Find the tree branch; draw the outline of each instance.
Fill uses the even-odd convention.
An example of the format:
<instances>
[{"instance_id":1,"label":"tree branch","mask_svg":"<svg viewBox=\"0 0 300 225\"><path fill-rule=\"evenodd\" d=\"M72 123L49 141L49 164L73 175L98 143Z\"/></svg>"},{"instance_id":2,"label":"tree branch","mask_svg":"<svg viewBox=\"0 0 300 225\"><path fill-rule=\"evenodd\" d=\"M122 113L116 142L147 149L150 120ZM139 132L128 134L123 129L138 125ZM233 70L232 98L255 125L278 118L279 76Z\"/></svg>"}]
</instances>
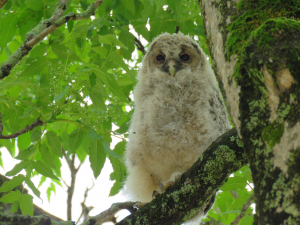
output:
<instances>
[{"instance_id":1,"label":"tree branch","mask_svg":"<svg viewBox=\"0 0 300 225\"><path fill-rule=\"evenodd\" d=\"M76 14L71 12L64 16L62 16L67 4L68 0L60 0L55 11L50 19L43 21L30 31L26 34L26 39L20 48L11 55L3 64L0 69L0 80L9 75L12 68L26 55L27 55L34 46L41 41L49 34L55 31L59 27L67 22L71 20L82 20L88 18L92 15L94 15L96 8L105 0L97 0L87 8L87 10L80 14Z\"/></svg>"},{"instance_id":2,"label":"tree branch","mask_svg":"<svg viewBox=\"0 0 300 225\"><path fill-rule=\"evenodd\" d=\"M85 203L86 201L87 195L88 197L88 193L95 185L93 181L93 184L91 188L86 188L86 190L84 194L84 199L82 203L81 202L82 210L81 214L78 218L78 220L77 220L75 225L77 225L79 222L81 217L83 216L84 218L83 217L83 222L89 221L88 220L89 216L89 212L94 208L93 206L87 207Z\"/></svg>"},{"instance_id":3,"label":"tree branch","mask_svg":"<svg viewBox=\"0 0 300 225\"><path fill-rule=\"evenodd\" d=\"M52 220L47 216L46 215L42 215L38 216L30 217L27 215L10 215L2 213L0 213L0 217L1 225L12 225L16 224L21 225L38 224L57 225L72 225L74 224L73 221L60 221L62 222Z\"/></svg>"},{"instance_id":4,"label":"tree branch","mask_svg":"<svg viewBox=\"0 0 300 225\"><path fill-rule=\"evenodd\" d=\"M141 40L138 40L135 36L135 45L137 46L138 50L140 50L144 56L146 53L145 48L144 47L140 41Z\"/></svg>"},{"instance_id":5,"label":"tree branch","mask_svg":"<svg viewBox=\"0 0 300 225\"><path fill-rule=\"evenodd\" d=\"M214 142L211 145L188 171L182 175L181 179L172 186L164 193L158 196L152 201L130 215L118 223L118 225L133 224L167 224L181 223L195 216L204 205L211 197L227 180L229 175L247 163L247 160L244 154L244 150L241 142L237 135L237 130L234 128L225 133ZM97 221L97 217L94 217L89 220L93 225L92 221Z\"/></svg>"},{"instance_id":6,"label":"tree branch","mask_svg":"<svg viewBox=\"0 0 300 225\"><path fill-rule=\"evenodd\" d=\"M132 213L134 213L133 205L137 203L138 202L122 202L120 203L113 203L110 208L93 217L88 221L87 222L82 224L83 225L91 224L92 225L100 225L103 223L107 222L111 222L117 212L123 209L127 209L128 210Z\"/></svg>"},{"instance_id":7,"label":"tree branch","mask_svg":"<svg viewBox=\"0 0 300 225\"><path fill-rule=\"evenodd\" d=\"M3 7L8 0L0 0L0 9Z\"/></svg>"},{"instance_id":8,"label":"tree branch","mask_svg":"<svg viewBox=\"0 0 300 225\"><path fill-rule=\"evenodd\" d=\"M43 125L43 121L40 120L40 116L30 125L29 126L27 125L24 129L17 132L13 134L9 135L3 135L1 134L3 130L3 126L1 116L1 112L0 115L0 139L10 139L15 138L21 135L22 134L27 133L27 132L32 130L36 127L38 126L42 126Z\"/></svg>"}]
</instances>

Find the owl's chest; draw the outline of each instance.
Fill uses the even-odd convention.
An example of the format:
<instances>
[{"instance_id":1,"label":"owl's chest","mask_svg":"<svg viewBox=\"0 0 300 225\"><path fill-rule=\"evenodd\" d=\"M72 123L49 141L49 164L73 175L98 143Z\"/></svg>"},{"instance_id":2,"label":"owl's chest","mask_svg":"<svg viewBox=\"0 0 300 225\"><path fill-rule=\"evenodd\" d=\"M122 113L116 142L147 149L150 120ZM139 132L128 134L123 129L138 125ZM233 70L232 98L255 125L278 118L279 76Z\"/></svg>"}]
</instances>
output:
<instances>
[{"instance_id":1,"label":"owl's chest","mask_svg":"<svg viewBox=\"0 0 300 225\"><path fill-rule=\"evenodd\" d=\"M147 105L149 111L150 121L154 122L155 128L158 131L174 131L179 128L186 129L192 124L199 119L199 113L201 110L201 99L199 93L191 86L183 87L185 86L174 86L170 86L160 87L155 90L154 91L152 96L149 96L149 102Z\"/></svg>"}]
</instances>

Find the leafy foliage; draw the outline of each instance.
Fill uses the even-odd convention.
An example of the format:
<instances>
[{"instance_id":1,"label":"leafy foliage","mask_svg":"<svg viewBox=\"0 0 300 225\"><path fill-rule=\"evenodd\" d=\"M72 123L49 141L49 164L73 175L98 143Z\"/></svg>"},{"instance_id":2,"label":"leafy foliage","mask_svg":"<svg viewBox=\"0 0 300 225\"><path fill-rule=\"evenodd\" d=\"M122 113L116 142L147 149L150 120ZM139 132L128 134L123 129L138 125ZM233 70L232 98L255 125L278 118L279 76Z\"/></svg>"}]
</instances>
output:
<instances>
[{"instance_id":1,"label":"leafy foliage","mask_svg":"<svg viewBox=\"0 0 300 225\"><path fill-rule=\"evenodd\" d=\"M39 126L27 133L21 135L14 139L0 139L0 147L5 147L11 155L21 161L5 175L15 177L1 187L0 192L10 192L3 196L0 201L14 203L11 210L15 212L19 205L23 213L33 215L32 197L12 189L25 181L39 198L40 192L29 179L35 174L42 174L39 186L49 177L53 180L47 191L48 201L52 192L56 191L54 183L60 184L61 174L60 170L63 151L69 156L75 154L81 162L89 160L95 179L99 176L105 161L109 159L114 170L110 177L115 182L110 193L111 197L119 192L126 176L126 170L121 157L124 153L129 123L133 110L132 91L143 55L136 47L136 38L144 43L151 42L153 38L162 33L180 31L195 38L207 54L201 14L196 0L105 0L98 8L94 17L79 21L69 21L42 40L14 67L9 76L0 81L0 109L3 125L3 135L14 134L34 122L39 116L44 126ZM16 0L7 2L0 12L0 62L2 63L23 44L27 35L32 34L36 26L44 20L49 19L55 10L57 0L28 1ZM242 204L250 194L245 188L246 174L249 170L244 169L241 174L229 179L209 216L227 224L236 215ZM69 12L83 13L93 0L72 0L67 6L65 14ZM116 137L121 141L111 150L112 136ZM230 190L238 191L239 198L235 199L229 194ZM16 175L24 169L27 176ZM15 147L17 143L19 151L17 157ZM119 127L113 131L113 125ZM147 49L147 44L143 47ZM217 207L220 212L216 212Z\"/></svg>"}]
</instances>

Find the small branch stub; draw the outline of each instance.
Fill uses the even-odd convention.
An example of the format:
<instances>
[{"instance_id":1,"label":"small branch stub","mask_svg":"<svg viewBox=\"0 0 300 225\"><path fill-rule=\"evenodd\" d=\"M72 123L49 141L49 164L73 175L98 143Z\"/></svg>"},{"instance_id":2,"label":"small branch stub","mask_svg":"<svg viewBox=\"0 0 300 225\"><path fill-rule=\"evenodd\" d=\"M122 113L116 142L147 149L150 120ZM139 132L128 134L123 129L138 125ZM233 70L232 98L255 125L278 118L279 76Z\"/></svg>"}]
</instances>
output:
<instances>
[{"instance_id":1,"label":"small branch stub","mask_svg":"<svg viewBox=\"0 0 300 225\"><path fill-rule=\"evenodd\" d=\"M27 133L27 132L32 130L36 127L38 126L42 126L43 125L43 121L40 120L40 116L30 125L29 126L27 125L24 129L17 132L13 134L9 135L3 135L1 134L3 130L3 126L1 118L1 112L0 115L0 139L10 139L15 138L21 135L22 134Z\"/></svg>"}]
</instances>

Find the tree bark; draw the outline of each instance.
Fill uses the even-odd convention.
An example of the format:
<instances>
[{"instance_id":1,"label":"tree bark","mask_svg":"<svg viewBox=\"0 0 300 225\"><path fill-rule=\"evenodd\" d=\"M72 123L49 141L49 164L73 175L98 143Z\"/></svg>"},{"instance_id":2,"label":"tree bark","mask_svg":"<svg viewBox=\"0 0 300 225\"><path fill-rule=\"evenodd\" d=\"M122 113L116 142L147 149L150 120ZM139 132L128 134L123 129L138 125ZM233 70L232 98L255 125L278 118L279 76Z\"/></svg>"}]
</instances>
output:
<instances>
[{"instance_id":1,"label":"tree bark","mask_svg":"<svg viewBox=\"0 0 300 225\"><path fill-rule=\"evenodd\" d=\"M256 213L255 224L300 224L300 178L300 170L299 166L300 156L300 60L300 24L299 20L300 12L300 2L295 0L285 1L263 1L243 0L220 1L203 0L199 1L202 11L207 39L214 68L216 74L230 113L243 142L252 173L256 206Z\"/></svg>"}]
</instances>

